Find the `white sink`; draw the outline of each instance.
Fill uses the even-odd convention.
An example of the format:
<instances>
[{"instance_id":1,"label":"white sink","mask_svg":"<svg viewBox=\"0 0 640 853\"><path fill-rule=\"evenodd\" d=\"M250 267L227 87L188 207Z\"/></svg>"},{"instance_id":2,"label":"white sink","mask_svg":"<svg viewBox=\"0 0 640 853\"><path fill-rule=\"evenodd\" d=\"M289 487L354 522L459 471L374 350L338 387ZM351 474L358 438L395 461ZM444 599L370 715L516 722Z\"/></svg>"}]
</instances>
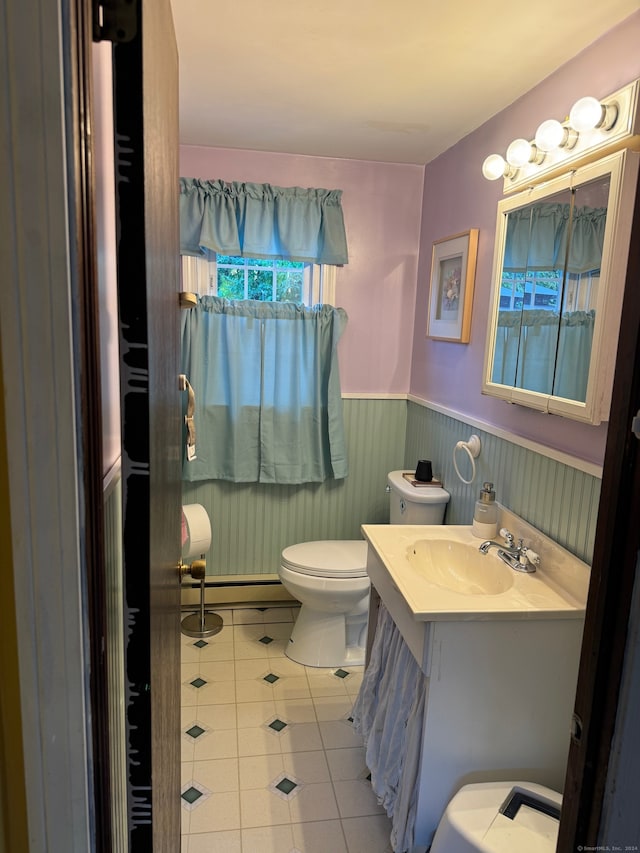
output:
<instances>
[{"instance_id":1,"label":"white sink","mask_svg":"<svg viewBox=\"0 0 640 853\"><path fill-rule=\"evenodd\" d=\"M519 537L540 556L540 563L532 574L514 571L499 558L495 547L485 555L479 552L481 540L472 535L471 525L362 525L362 531L369 544L368 572L373 585L384 584L403 600L412 620L423 621L466 620L583 618L589 585L589 567L552 540L505 508L500 506L499 526L509 529L517 541Z\"/></svg>"},{"instance_id":2,"label":"white sink","mask_svg":"<svg viewBox=\"0 0 640 853\"><path fill-rule=\"evenodd\" d=\"M514 582L515 571L499 560L491 559L479 551L477 546L449 539L418 539L409 546L406 554L409 565L429 582L441 588L466 595L499 595L511 588Z\"/></svg>"}]
</instances>

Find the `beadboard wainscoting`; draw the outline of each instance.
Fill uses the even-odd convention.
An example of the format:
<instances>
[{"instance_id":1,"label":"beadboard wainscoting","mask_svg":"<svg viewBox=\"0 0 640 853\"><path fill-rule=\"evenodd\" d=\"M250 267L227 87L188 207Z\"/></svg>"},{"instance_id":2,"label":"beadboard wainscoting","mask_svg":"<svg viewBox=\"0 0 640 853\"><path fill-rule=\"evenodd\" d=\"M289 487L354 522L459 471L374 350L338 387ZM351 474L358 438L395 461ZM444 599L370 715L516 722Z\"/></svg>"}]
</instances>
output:
<instances>
[{"instance_id":1,"label":"beadboard wainscoting","mask_svg":"<svg viewBox=\"0 0 640 853\"><path fill-rule=\"evenodd\" d=\"M584 561L591 564L599 502L601 481L599 477L518 444L515 436L511 441L410 400L408 404L405 452L406 469L414 468L418 458L432 459L434 472L442 473L445 488L452 494L446 517L446 524L468 524L472 521L474 505L484 480L494 482L497 500ZM459 440L467 441L472 433L481 438L481 452L476 461L476 475L473 484L466 485L460 481L453 468L453 449ZM458 466L466 480L472 471L465 451L458 451Z\"/></svg>"},{"instance_id":2,"label":"beadboard wainscoting","mask_svg":"<svg viewBox=\"0 0 640 853\"><path fill-rule=\"evenodd\" d=\"M494 482L497 500L589 564L591 560L600 492L600 477L579 468L519 443L516 436L509 440L412 400L350 398L343 401L350 475L344 480L297 486L281 486L210 481L183 484L183 503L202 503L212 520L213 542L207 557L207 575L211 581L250 576L276 576L282 549L288 545L309 540L360 538L360 526L362 522L385 523L388 519L388 496L385 491L387 472L398 468L415 469L418 458L432 459L434 473L441 474L452 497L446 513L446 523L461 524L471 523L474 503L483 480ZM452 456L456 441L468 439L475 432L482 442L475 481L470 485L463 484L454 472ZM470 469L465 454L460 452L459 467L467 479Z\"/></svg>"},{"instance_id":3,"label":"beadboard wainscoting","mask_svg":"<svg viewBox=\"0 0 640 853\"><path fill-rule=\"evenodd\" d=\"M345 480L295 486L282 486L263 484L236 484L223 481L183 482L183 504L201 503L211 517L213 540L207 559L207 575L214 577L245 575L276 575L283 548L291 544L318 539L361 539L360 526L362 522L379 523L387 521L389 501L385 491L387 472L404 466L407 399L349 399L343 400L349 475Z\"/></svg>"}]
</instances>

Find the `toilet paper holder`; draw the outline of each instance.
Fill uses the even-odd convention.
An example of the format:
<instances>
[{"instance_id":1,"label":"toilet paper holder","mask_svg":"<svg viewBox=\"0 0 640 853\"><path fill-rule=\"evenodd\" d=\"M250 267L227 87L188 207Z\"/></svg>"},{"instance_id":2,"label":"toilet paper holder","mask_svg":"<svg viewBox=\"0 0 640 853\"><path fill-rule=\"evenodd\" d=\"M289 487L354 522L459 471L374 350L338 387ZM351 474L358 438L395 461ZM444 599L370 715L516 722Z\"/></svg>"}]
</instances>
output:
<instances>
[{"instance_id":1,"label":"toilet paper holder","mask_svg":"<svg viewBox=\"0 0 640 853\"><path fill-rule=\"evenodd\" d=\"M206 559L198 559L189 564L180 559L177 567L181 579L189 573L194 580L200 580L200 596L199 611L188 615L181 621L181 632L187 636L201 639L206 637L210 637L220 632L223 626L223 619L217 614L205 611L205 589Z\"/></svg>"}]
</instances>

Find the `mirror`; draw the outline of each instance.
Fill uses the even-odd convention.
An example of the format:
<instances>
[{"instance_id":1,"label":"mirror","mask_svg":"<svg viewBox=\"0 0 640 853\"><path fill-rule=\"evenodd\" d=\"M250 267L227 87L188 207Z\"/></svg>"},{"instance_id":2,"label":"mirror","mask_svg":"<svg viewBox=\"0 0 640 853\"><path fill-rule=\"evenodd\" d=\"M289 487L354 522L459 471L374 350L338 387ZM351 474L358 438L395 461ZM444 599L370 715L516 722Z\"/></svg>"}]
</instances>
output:
<instances>
[{"instance_id":1,"label":"mirror","mask_svg":"<svg viewBox=\"0 0 640 853\"><path fill-rule=\"evenodd\" d=\"M552 412L592 423L607 419L612 375L603 368L614 359L624 281L629 235L629 224L637 170L637 155L623 151L499 203L492 291L492 309L486 350L483 392L543 411Z\"/></svg>"}]
</instances>

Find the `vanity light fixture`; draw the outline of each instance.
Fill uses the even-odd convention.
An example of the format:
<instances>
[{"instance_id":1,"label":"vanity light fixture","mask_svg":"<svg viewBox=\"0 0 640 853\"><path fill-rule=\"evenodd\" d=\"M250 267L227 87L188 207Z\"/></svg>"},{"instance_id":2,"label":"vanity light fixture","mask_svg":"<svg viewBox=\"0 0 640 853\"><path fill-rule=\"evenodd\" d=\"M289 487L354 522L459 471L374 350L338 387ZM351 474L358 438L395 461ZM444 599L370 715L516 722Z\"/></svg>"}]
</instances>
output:
<instances>
[{"instance_id":1,"label":"vanity light fixture","mask_svg":"<svg viewBox=\"0 0 640 853\"><path fill-rule=\"evenodd\" d=\"M581 98L572 107L568 119L563 122L553 119L544 120L539 126L533 141L520 138L513 140L507 148L506 155L492 154L485 159L482 168L483 176L489 180L504 179L504 192L522 189L536 184L562 172L570 165L574 167L625 147L640 149L640 121L638 117L639 80L635 80L625 87L601 100L590 96Z\"/></svg>"}]
</instances>

